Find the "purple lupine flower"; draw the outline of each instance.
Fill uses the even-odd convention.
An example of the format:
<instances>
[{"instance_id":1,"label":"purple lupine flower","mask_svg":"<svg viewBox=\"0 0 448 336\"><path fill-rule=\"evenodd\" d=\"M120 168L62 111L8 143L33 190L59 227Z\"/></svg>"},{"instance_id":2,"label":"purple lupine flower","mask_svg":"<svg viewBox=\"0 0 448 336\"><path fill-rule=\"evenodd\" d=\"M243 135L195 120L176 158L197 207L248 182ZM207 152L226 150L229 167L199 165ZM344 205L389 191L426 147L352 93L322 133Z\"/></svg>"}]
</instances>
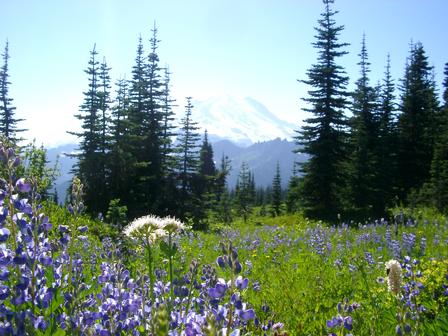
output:
<instances>
[{"instance_id":1,"label":"purple lupine flower","mask_svg":"<svg viewBox=\"0 0 448 336\"><path fill-rule=\"evenodd\" d=\"M8 215L8 211L7 207L0 206L0 224L2 224L6 219ZM2 195L4 199L4 192L3 194L0 190L0 202L3 201L2 197Z\"/></svg>"},{"instance_id":2,"label":"purple lupine flower","mask_svg":"<svg viewBox=\"0 0 448 336\"><path fill-rule=\"evenodd\" d=\"M215 299L219 299L223 297L224 296L227 289L227 286L222 280L215 285L215 287L209 288L208 291L209 296ZM221 280L223 279L220 279L217 281Z\"/></svg>"},{"instance_id":3,"label":"purple lupine flower","mask_svg":"<svg viewBox=\"0 0 448 336\"><path fill-rule=\"evenodd\" d=\"M0 300L6 300L6 299L10 294L10 290L8 286L1 284L0 285Z\"/></svg>"},{"instance_id":4,"label":"purple lupine flower","mask_svg":"<svg viewBox=\"0 0 448 336\"><path fill-rule=\"evenodd\" d=\"M78 226L78 231L81 233L85 233L88 229L88 227L86 226L80 226L79 228Z\"/></svg>"},{"instance_id":5,"label":"purple lupine flower","mask_svg":"<svg viewBox=\"0 0 448 336\"><path fill-rule=\"evenodd\" d=\"M6 242L8 239L10 235L10 233L9 229L5 228L0 228L0 243Z\"/></svg>"},{"instance_id":6,"label":"purple lupine flower","mask_svg":"<svg viewBox=\"0 0 448 336\"><path fill-rule=\"evenodd\" d=\"M242 276L238 276L235 282L236 287L240 290L245 290L243 289L247 288L249 280L246 278L243 279Z\"/></svg>"},{"instance_id":7,"label":"purple lupine flower","mask_svg":"<svg viewBox=\"0 0 448 336\"><path fill-rule=\"evenodd\" d=\"M23 193L27 193L31 191L31 184L26 182L25 178L21 178L17 180L15 186L17 189L18 190Z\"/></svg>"},{"instance_id":8,"label":"purple lupine flower","mask_svg":"<svg viewBox=\"0 0 448 336\"><path fill-rule=\"evenodd\" d=\"M348 316L344 318L344 326L347 330L351 331L353 328L352 324L353 322L352 318L349 316Z\"/></svg>"},{"instance_id":9,"label":"purple lupine flower","mask_svg":"<svg viewBox=\"0 0 448 336\"><path fill-rule=\"evenodd\" d=\"M247 310L241 310L239 311L239 315L244 321L251 320L255 318L255 313L253 309L249 309Z\"/></svg>"},{"instance_id":10,"label":"purple lupine flower","mask_svg":"<svg viewBox=\"0 0 448 336\"><path fill-rule=\"evenodd\" d=\"M343 320L341 316L336 316L338 317L334 317L330 320L328 320L327 319L326 324L328 328L333 328L337 327L343 323Z\"/></svg>"},{"instance_id":11,"label":"purple lupine flower","mask_svg":"<svg viewBox=\"0 0 448 336\"><path fill-rule=\"evenodd\" d=\"M224 269L226 267L227 261L227 256L219 256L216 261L217 265Z\"/></svg>"}]
</instances>

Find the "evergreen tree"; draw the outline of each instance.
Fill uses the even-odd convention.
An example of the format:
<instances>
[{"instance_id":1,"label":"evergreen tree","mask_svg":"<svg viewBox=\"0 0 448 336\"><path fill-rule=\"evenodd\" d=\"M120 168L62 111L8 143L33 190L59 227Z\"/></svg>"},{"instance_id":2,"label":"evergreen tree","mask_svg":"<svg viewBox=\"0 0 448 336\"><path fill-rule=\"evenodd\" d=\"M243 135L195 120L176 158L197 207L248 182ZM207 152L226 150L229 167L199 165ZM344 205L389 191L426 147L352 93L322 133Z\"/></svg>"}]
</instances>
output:
<instances>
[{"instance_id":1,"label":"evergreen tree","mask_svg":"<svg viewBox=\"0 0 448 336\"><path fill-rule=\"evenodd\" d=\"M119 199L125 204L130 204L130 192L129 183L132 177L133 168L135 163L131 151L132 139L130 135L131 125L129 121L129 111L130 107L129 98L129 84L126 79L122 78L116 82L116 93L115 104L111 111L111 122L109 131L111 138L109 152L108 168L109 174L108 183L110 191L110 199Z\"/></svg>"},{"instance_id":2,"label":"evergreen tree","mask_svg":"<svg viewBox=\"0 0 448 336\"><path fill-rule=\"evenodd\" d=\"M300 207L300 198L302 193L301 190L301 182L300 178L298 174L298 168L297 170L298 163L294 162L292 174L288 183L285 202L287 214L288 213L290 214L298 211Z\"/></svg>"},{"instance_id":3,"label":"evergreen tree","mask_svg":"<svg viewBox=\"0 0 448 336\"><path fill-rule=\"evenodd\" d=\"M213 158L214 154L213 153L213 149L211 144L208 140L208 134L207 130L205 130L203 142L201 146L200 153L200 160L199 171L200 175L207 177L214 177L216 174L216 169L215 164Z\"/></svg>"},{"instance_id":4,"label":"evergreen tree","mask_svg":"<svg viewBox=\"0 0 448 336\"><path fill-rule=\"evenodd\" d=\"M175 99L171 98L170 87L170 74L168 67L165 67L164 72L163 92L162 103L163 116L162 123L162 165L164 173L167 175L173 171L174 167L174 163L172 159L173 149L172 138L176 136L175 125L174 127L175 114L173 110Z\"/></svg>"},{"instance_id":5,"label":"evergreen tree","mask_svg":"<svg viewBox=\"0 0 448 336\"><path fill-rule=\"evenodd\" d=\"M376 157L378 161L377 166L377 180L376 184L382 196L377 199L379 201L378 205L381 210L393 205L394 197L396 193L396 181L398 180L397 171L397 127L395 114L396 110L395 96L394 92L395 88L390 71L390 57L388 54L385 74L381 88L380 101L380 105L378 111L378 137L376 151Z\"/></svg>"},{"instance_id":6,"label":"evergreen tree","mask_svg":"<svg viewBox=\"0 0 448 336\"><path fill-rule=\"evenodd\" d=\"M105 180L101 174L102 168L102 163L100 159L101 147L100 109L101 109L99 72L100 68L96 57L97 53L95 45L91 52L88 67L85 72L88 76L88 89L84 94L84 101L80 108L80 113L74 116L82 122L82 132L67 132L80 138L80 146L79 144L80 154L75 155L78 157L78 164L74 168L75 175L78 175L84 186L85 193L84 200L88 211L92 214L96 214L103 211L107 205L106 195L103 194Z\"/></svg>"},{"instance_id":7,"label":"evergreen tree","mask_svg":"<svg viewBox=\"0 0 448 336\"><path fill-rule=\"evenodd\" d=\"M141 127L142 128L141 159L138 163L138 178L137 183L139 203L142 207L137 212L141 214L149 211L156 214L165 215L165 199L162 197L164 189L164 175L162 162L163 150L162 125L163 117L162 102L164 94L162 85L161 72L159 65L159 59L157 51L159 41L157 37L157 27L152 28L152 36L150 40L150 50L147 60L145 76L146 89L144 102L143 115Z\"/></svg>"},{"instance_id":8,"label":"evergreen tree","mask_svg":"<svg viewBox=\"0 0 448 336\"><path fill-rule=\"evenodd\" d=\"M350 197L349 202L354 211L353 215L359 217L363 216L370 217L374 215L380 215L384 209L378 209L378 204L380 196L376 185L377 179L376 177L377 171L376 143L378 135L378 127L375 118L377 107L377 94L376 89L370 86L368 75L370 71L365 40L365 36L363 36L361 51L359 55L361 59L359 63L361 76L356 83L356 88L353 94L352 110L353 116L350 121L351 126L350 141L350 146L351 152L349 161L350 173L349 179Z\"/></svg>"},{"instance_id":9,"label":"evergreen tree","mask_svg":"<svg viewBox=\"0 0 448 336\"><path fill-rule=\"evenodd\" d=\"M227 178L230 172L231 168L231 162L227 156L223 154L221 158L221 163L216 175L216 190L215 194L216 198L216 202L219 203L222 194L226 191L228 192L227 182Z\"/></svg>"},{"instance_id":10,"label":"evergreen tree","mask_svg":"<svg viewBox=\"0 0 448 336\"><path fill-rule=\"evenodd\" d=\"M231 208L231 199L227 183L227 177L230 171L231 167L230 161L227 156L223 155L221 161L220 166L216 173L215 184L215 190L214 194L215 198L214 202L216 205L214 209L215 216L217 220L223 222L224 224L228 224L232 221Z\"/></svg>"},{"instance_id":11,"label":"evergreen tree","mask_svg":"<svg viewBox=\"0 0 448 336\"><path fill-rule=\"evenodd\" d=\"M99 197L104 197L100 212L103 213L108 210L106 209L110 199L109 176L108 167L108 159L111 137L109 131L111 127L110 110L110 106L112 103L110 95L110 89L111 89L109 72L111 68L107 66L106 59L104 57L98 72L98 138L98 146L97 155L98 165L100 169L98 172L99 178L102 182L98 185L100 189L96 191L97 195L102 195Z\"/></svg>"},{"instance_id":12,"label":"evergreen tree","mask_svg":"<svg viewBox=\"0 0 448 336\"><path fill-rule=\"evenodd\" d=\"M187 102L185 108L185 115L181 122L181 126L178 133L178 146L177 150L178 164L178 177L180 192L179 196L178 196L180 215L183 219L187 216L191 216L199 210L197 202L193 193L194 184L197 180L199 161L199 154L198 143L200 139L200 136L197 132L199 128L192 118L192 112L193 106L191 102L192 97L187 97Z\"/></svg>"},{"instance_id":13,"label":"evergreen tree","mask_svg":"<svg viewBox=\"0 0 448 336\"><path fill-rule=\"evenodd\" d=\"M135 63L132 69L132 78L129 84L129 102L127 122L127 142L129 146L129 153L132 160L129 164L129 177L128 181L129 193L129 199L121 198L128 207L128 213L131 218L137 217L144 214L143 206L144 200L144 188L141 184L141 177L145 168L143 144L144 138L144 128L142 127L145 113L145 109L147 98L147 67L141 35L138 40Z\"/></svg>"},{"instance_id":14,"label":"evergreen tree","mask_svg":"<svg viewBox=\"0 0 448 336\"><path fill-rule=\"evenodd\" d=\"M226 184L223 190L215 211L217 220L221 222L226 225L228 225L233 221L232 212L232 203L230 194L228 190L227 186Z\"/></svg>"},{"instance_id":15,"label":"evergreen tree","mask_svg":"<svg viewBox=\"0 0 448 336\"><path fill-rule=\"evenodd\" d=\"M130 147L130 152L133 159L131 177L130 200L128 206L130 217L140 216L149 212L161 215L166 211L163 196L164 177L162 161L163 151L162 125L163 115L162 107L163 91L157 50L159 41L157 37L157 30L154 26L150 43L150 53L145 57L141 36L139 39L136 58L132 73L132 79L130 85L130 102L128 120Z\"/></svg>"},{"instance_id":16,"label":"evergreen tree","mask_svg":"<svg viewBox=\"0 0 448 336\"><path fill-rule=\"evenodd\" d=\"M235 192L235 205L237 214L242 217L246 224L247 220L253 209L254 195L254 182L253 177L246 162L243 162L238 176Z\"/></svg>"},{"instance_id":17,"label":"evergreen tree","mask_svg":"<svg viewBox=\"0 0 448 336\"><path fill-rule=\"evenodd\" d=\"M16 125L24 119L15 119L15 113L16 107L12 106L13 99L9 97L9 85L11 84L8 79L9 75L8 59L10 58L9 53L9 44L7 41L6 43L3 55L2 53L3 64L0 70L0 133L12 141L16 142L21 139L16 138L18 132L19 133L25 131L25 129L18 129Z\"/></svg>"},{"instance_id":18,"label":"evergreen tree","mask_svg":"<svg viewBox=\"0 0 448 336\"><path fill-rule=\"evenodd\" d=\"M398 123L400 147L400 152L398 157L400 184L400 188L399 195L401 200L405 200L410 191L415 191L421 188L424 182L428 179L434 146L435 136L437 133L437 123L438 105L433 76L433 68L430 66L422 44L419 43L411 47L411 53L403 82L401 102L402 100L401 112Z\"/></svg>"},{"instance_id":19,"label":"evergreen tree","mask_svg":"<svg viewBox=\"0 0 448 336\"><path fill-rule=\"evenodd\" d=\"M161 69L159 65L159 59L157 51L159 41L157 37L157 29L154 24L150 41L150 52L148 56L147 71L147 94L148 96L145 116L143 124L144 130L144 144L143 149L145 169L141 179L146 201L145 208L151 210L155 213L161 213L164 206L162 200L164 176L163 175L162 157L163 153L162 125L164 114L162 107L164 95L161 76Z\"/></svg>"},{"instance_id":20,"label":"evergreen tree","mask_svg":"<svg viewBox=\"0 0 448 336\"><path fill-rule=\"evenodd\" d=\"M318 57L317 64L313 65L307 72L308 80L301 81L310 86L309 97L303 100L311 106L303 110L311 113L315 116L305 120L306 124L298 134L297 143L303 146L296 151L309 154L309 160L301 166L304 175L303 188L303 205L306 216L332 220L341 209L342 205L341 197L343 193L343 187L345 179L343 165L346 160L346 121L344 115L344 110L347 105L347 95L346 87L348 79L342 66L337 64L336 60L348 52L342 50L348 43L338 43L338 37L344 26L337 26L333 17L337 13L330 8L331 0L324 0L325 10L322 14L317 29L317 40L313 45L318 51Z\"/></svg>"},{"instance_id":21,"label":"evergreen tree","mask_svg":"<svg viewBox=\"0 0 448 336\"><path fill-rule=\"evenodd\" d=\"M272 188L271 205L272 211L274 215L275 216L279 216L281 213L282 192L281 183L280 168L279 163L278 161L276 167L276 171L272 184Z\"/></svg>"},{"instance_id":22,"label":"evergreen tree","mask_svg":"<svg viewBox=\"0 0 448 336\"><path fill-rule=\"evenodd\" d=\"M202 220L204 226L206 224L205 217L208 217L215 205L216 195L215 197L217 172L213 158L213 150L211 145L208 141L208 135L206 130L204 136L199 152L198 170L193 179L192 188L198 209L195 216L197 221Z\"/></svg>"},{"instance_id":23,"label":"evergreen tree","mask_svg":"<svg viewBox=\"0 0 448 336\"><path fill-rule=\"evenodd\" d=\"M441 114L439 118L439 123L440 131L437 136L434 148L433 158L431 163L430 176L429 180L422 189L421 195L424 203L435 206L438 210L444 213L448 213L448 64L446 62L444 72L445 78L443 84L444 91L443 96L444 103L442 107Z\"/></svg>"},{"instance_id":24,"label":"evergreen tree","mask_svg":"<svg viewBox=\"0 0 448 336\"><path fill-rule=\"evenodd\" d=\"M99 110L100 116L99 114L100 140L100 147L99 149L104 158L106 156L106 152L109 147L109 132L110 122L109 109L111 104L110 91L111 86L110 83L110 77L109 72L111 68L107 66L106 60L107 59L103 58L103 62L101 63L98 75L99 84L98 87Z\"/></svg>"}]
</instances>

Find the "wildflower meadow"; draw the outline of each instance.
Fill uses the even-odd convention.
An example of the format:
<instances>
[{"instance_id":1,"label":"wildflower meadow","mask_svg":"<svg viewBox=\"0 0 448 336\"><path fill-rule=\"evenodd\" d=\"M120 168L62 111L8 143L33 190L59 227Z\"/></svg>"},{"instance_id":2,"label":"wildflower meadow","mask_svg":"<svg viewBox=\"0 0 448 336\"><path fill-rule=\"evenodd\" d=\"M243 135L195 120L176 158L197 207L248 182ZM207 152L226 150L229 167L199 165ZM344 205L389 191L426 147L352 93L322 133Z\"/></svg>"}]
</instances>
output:
<instances>
[{"instance_id":1,"label":"wildflower meadow","mask_svg":"<svg viewBox=\"0 0 448 336\"><path fill-rule=\"evenodd\" d=\"M246 223L235 221L232 225L211 227L208 232L193 231L188 225L173 217L143 216L122 227L115 227L101 220L91 220L83 215L83 188L80 180L73 181L71 202L66 209L41 201L33 181L19 176L20 157L11 148L1 147L0 154L2 169L8 178L0 180L0 335L302 335L448 335L448 223L445 217L421 210L397 212L391 221L379 220L362 223L338 223L334 225L309 221L299 214L275 217L259 217L252 215Z\"/></svg>"}]
</instances>

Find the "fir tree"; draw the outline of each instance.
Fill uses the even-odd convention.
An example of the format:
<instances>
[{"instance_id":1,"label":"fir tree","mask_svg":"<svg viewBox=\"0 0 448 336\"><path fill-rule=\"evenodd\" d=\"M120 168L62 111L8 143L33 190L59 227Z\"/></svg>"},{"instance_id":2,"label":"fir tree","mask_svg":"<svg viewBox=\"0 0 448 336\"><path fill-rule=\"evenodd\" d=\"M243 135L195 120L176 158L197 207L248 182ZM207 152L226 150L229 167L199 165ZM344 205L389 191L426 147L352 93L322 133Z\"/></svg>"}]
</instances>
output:
<instances>
[{"instance_id":1,"label":"fir tree","mask_svg":"<svg viewBox=\"0 0 448 336\"><path fill-rule=\"evenodd\" d=\"M444 102L439 119L439 124L440 130L436 139L433 156L431 164L430 175L429 181L422 187L421 197L424 203L432 205L441 212L448 213L448 64L446 62L444 72L445 78L443 84L443 98Z\"/></svg>"},{"instance_id":2,"label":"fir tree","mask_svg":"<svg viewBox=\"0 0 448 336\"><path fill-rule=\"evenodd\" d=\"M111 104L110 91L111 86L110 83L110 77L109 72L111 68L107 66L106 60L107 59L103 58L103 62L101 63L98 75L98 79L99 81L98 85L99 113L100 141L100 147L99 149L104 158L106 156L106 152L109 147L109 134L110 122L109 109Z\"/></svg>"},{"instance_id":3,"label":"fir tree","mask_svg":"<svg viewBox=\"0 0 448 336\"><path fill-rule=\"evenodd\" d=\"M272 190L271 203L272 213L273 211L274 216L279 216L281 213L282 191L281 185L280 166L278 161L276 167L276 171L272 184Z\"/></svg>"},{"instance_id":4,"label":"fir tree","mask_svg":"<svg viewBox=\"0 0 448 336\"><path fill-rule=\"evenodd\" d=\"M111 68L107 66L106 60L104 57L98 72L98 134L99 138L98 143L98 148L97 159L100 170L98 172L100 180L104 182L99 185L100 189L96 191L97 195L104 198L100 212L103 213L107 210L107 206L109 202L110 198L108 163L108 158L111 138L109 131L111 127L110 110L110 106L112 103L110 95L111 84L110 83L110 77L109 73Z\"/></svg>"},{"instance_id":5,"label":"fir tree","mask_svg":"<svg viewBox=\"0 0 448 336\"><path fill-rule=\"evenodd\" d=\"M130 109L129 98L129 84L126 79L122 78L116 82L116 93L115 104L111 110L111 122L109 131L111 138L109 152L108 168L109 174L108 183L110 191L110 199L119 199L126 204L130 204L130 192L129 183L132 177L134 162L131 150L132 139L130 136L129 107Z\"/></svg>"},{"instance_id":6,"label":"fir tree","mask_svg":"<svg viewBox=\"0 0 448 336\"><path fill-rule=\"evenodd\" d=\"M9 85L11 84L8 79L9 77L9 66L8 59L10 58L9 53L9 44L7 41L6 43L3 55L2 53L3 64L0 70L0 133L10 140L15 142L21 139L16 138L18 132L19 133L25 131L25 129L18 129L16 125L24 119L15 119L15 113L16 107L12 106L13 99L9 97Z\"/></svg>"},{"instance_id":7,"label":"fir tree","mask_svg":"<svg viewBox=\"0 0 448 336\"><path fill-rule=\"evenodd\" d=\"M437 124L438 105L433 76L433 68L430 66L422 44L419 43L411 47L411 53L403 82L401 102L402 100L401 111L398 122L399 132L400 150L398 158L400 183L400 200L406 200L410 191L415 191L421 188L424 182L428 179L434 146L435 136L437 133Z\"/></svg>"},{"instance_id":8,"label":"fir tree","mask_svg":"<svg viewBox=\"0 0 448 336\"><path fill-rule=\"evenodd\" d=\"M157 214L164 214L165 204L164 198L162 197L164 188L163 153L164 140L162 137L162 125L164 114L162 107L164 94L162 85L161 72L159 65L159 59L157 51L159 41L157 37L157 29L154 24L150 41L150 51L147 59L146 74L146 78L147 88L142 127L142 161L139 162L139 178L138 182L141 195L141 199L140 203L143 207L142 211L150 211Z\"/></svg>"},{"instance_id":9,"label":"fir tree","mask_svg":"<svg viewBox=\"0 0 448 336\"><path fill-rule=\"evenodd\" d=\"M233 221L232 210L232 203L229 191L228 190L227 185L225 185L225 187L222 192L218 203L215 212L217 220L223 223L223 224L228 225Z\"/></svg>"},{"instance_id":10,"label":"fir tree","mask_svg":"<svg viewBox=\"0 0 448 336\"><path fill-rule=\"evenodd\" d=\"M85 194L84 200L88 211L92 214L96 214L104 211L107 205L107 200L103 192L105 183L104 178L101 173L102 169L102 163L100 158L101 142L100 114L101 103L99 91L100 86L99 75L100 67L96 57L97 53L95 45L91 52L87 70L84 71L88 76L88 89L84 94L84 101L80 108L80 113L74 116L82 122L82 132L67 132L80 138L80 146L79 144L80 154L75 155L78 157L78 164L74 168L74 172L78 175L84 186Z\"/></svg>"},{"instance_id":11,"label":"fir tree","mask_svg":"<svg viewBox=\"0 0 448 336\"><path fill-rule=\"evenodd\" d=\"M378 127L375 118L377 107L377 94L376 89L370 86L368 75L370 71L365 40L365 36L363 36L359 65L361 69L359 78L356 83L356 88L353 94L352 110L353 114L351 121L350 145L351 151L349 164L350 168L349 184L350 192L350 197L349 202L355 211L354 215L358 217L362 216L367 217L374 215L380 215L384 209L378 209L378 204L380 196L376 185L377 163L378 159L376 155L376 143L378 135Z\"/></svg>"},{"instance_id":12,"label":"fir tree","mask_svg":"<svg viewBox=\"0 0 448 336\"><path fill-rule=\"evenodd\" d=\"M213 209L216 218L226 224L230 223L232 219L231 212L231 201L227 183L227 177L231 169L231 163L228 157L223 154L221 160L220 167L216 170L214 198L214 203L215 205Z\"/></svg>"},{"instance_id":13,"label":"fir tree","mask_svg":"<svg viewBox=\"0 0 448 336\"><path fill-rule=\"evenodd\" d=\"M200 151L200 155L199 174L205 177L214 177L216 174L216 169L215 164L213 158L214 155L212 146L208 140L208 133L206 129L205 131L203 141Z\"/></svg>"},{"instance_id":14,"label":"fir tree","mask_svg":"<svg viewBox=\"0 0 448 336\"><path fill-rule=\"evenodd\" d=\"M197 201L193 192L194 184L197 180L199 160L199 154L198 143L200 139L200 136L197 132L199 128L192 118L192 114L193 106L191 102L192 98L187 96L187 102L185 108L185 115L181 122L181 126L178 133L178 145L177 149L178 165L178 177L180 192L178 199L180 204L179 208L181 212L180 216L183 218L197 211Z\"/></svg>"},{"instance_id":15,"label":"fir tree","mask_svg":"<svg viewBox=\"0 0 448 336\"><path fill-rule=\"evenodd\" d=\"M174 127L175 114L173 110L175 99L171 98L170 87L170 73L167 65L164 70L163 94L162 101L163 118L162 121L162 165L164 174L168 175L173 171L174 167L174 163L172 159L173 149L172 138L176 136L175 125Z\"/></svg>"},{"instance_id":16,"label":"fir tree","mask_svg":"<svg viewBox=\"0 0 448 336\"><path fill-rule=\"evenodd\" d=\"M126 129L127 133L126 135L130 158L133 160L127 164L129 165L128 191L129 197L127 201L125 198L118 197L128 206L128 213L131 218L137 217L144 214L142 202L144 204L144 188L141 184L141 177L145 168L143 147L144 135L143 123L147 98L147 67L141 35L138 40L135 63L132 69L132 78L129 84L129 103Z\"/></svg>"},{"instance_id":17,"label":"fir tree","mask_svg":"<svg viewBox=\"0 0 448 336\"><path fill-rule=\"evenodd\" d=\"M330 8L331 0L324 0L325 10L316 29L317 33L316 37L317 41L313 45L318 51L318 57L317 64L313 65L307 72L308 80L301 81L312 88L308 91L309 97L303 100L310 105L303 110L311 113L315 116L305 120L306 124L299 133L297 143L303 146L298 151L309 155L309 160L301 166L304 175L303 190L303 205L307 216L333 220L336 213L340 212L342 205L341 198L345 179L343 165L346 160L346 121L344 115L344 110L347 105L347 95L346 87L348 79L342 66L337 64L336 60L348 52L342 50L348 43L338 43L338 37L344 26L337 26L333 17L337 13Z\"/></svg>"},{"instance_id":18,"label":"fir tree","mask_svg":"<svg viewBox=\"0 0 448 336\"><path fill-rule=\"evenodd\" d=\"M382 196L378 198L379 202L379 208L384 209L393 205L394 197L396 193L396 181L398 180L397 171L397 127L395 114L396 110L395 96L394 92L395 88L390 71L390 57L388 54L385 74L381 88L380 101L380 105L378 111L378 138L376 150L376 157L378 161L377 166L377 180L376 185Z\"/></svg>"},{"instance_id":19,"label":"fir tree","mask_svg":"<svg viewBox=\"0 0 448 336\"><path fill-rule=\"evenodd\" d=\"M286 207L286 211L290 214L298 211L300 207L301 188L300 178L298 174L298 170L297 168L299 164L296 162L294 162L292 174L288 183L288 187L287 187L285 203Z\"/></svg>"},{"instance_id":20,"label":"fir tree","mask_svg":"<svg viewBox=\"0 0 448 336\"><path fill-rule=\"evenodd\" d=\"M252 212L253 208L254 196L254 182L253 177L246 162L243 162L238 176L237 183L235 191L235 205L237 213L239 216L243 217L244 223L246 223L249 216Z\"/></svg>"}]
</instances>

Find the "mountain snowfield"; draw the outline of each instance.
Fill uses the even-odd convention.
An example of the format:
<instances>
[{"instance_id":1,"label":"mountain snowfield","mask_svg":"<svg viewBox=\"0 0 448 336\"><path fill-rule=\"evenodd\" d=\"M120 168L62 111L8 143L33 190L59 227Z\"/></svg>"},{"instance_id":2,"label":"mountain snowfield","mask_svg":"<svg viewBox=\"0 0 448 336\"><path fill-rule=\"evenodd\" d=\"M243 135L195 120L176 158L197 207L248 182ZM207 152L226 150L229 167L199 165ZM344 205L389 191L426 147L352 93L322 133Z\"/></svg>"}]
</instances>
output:
<instances>
[{"instance_id":1,"label":"mountain snowfield","mask_svg":"<svg viewBox=\"0 0 448 336\"><path fill-rule=\"evenodd\" d=\"M294 135L294 131L298 126L282 120L270 111L260 102L250 97L218 96L202 101L195 101L192 113L192 118L201 128L203 132L206 129L212 140L223 139L227 139L237 144L245 146L258 142L267 141L278 138L283 139L292 140Z\"/></svg>"}]
</instances>

